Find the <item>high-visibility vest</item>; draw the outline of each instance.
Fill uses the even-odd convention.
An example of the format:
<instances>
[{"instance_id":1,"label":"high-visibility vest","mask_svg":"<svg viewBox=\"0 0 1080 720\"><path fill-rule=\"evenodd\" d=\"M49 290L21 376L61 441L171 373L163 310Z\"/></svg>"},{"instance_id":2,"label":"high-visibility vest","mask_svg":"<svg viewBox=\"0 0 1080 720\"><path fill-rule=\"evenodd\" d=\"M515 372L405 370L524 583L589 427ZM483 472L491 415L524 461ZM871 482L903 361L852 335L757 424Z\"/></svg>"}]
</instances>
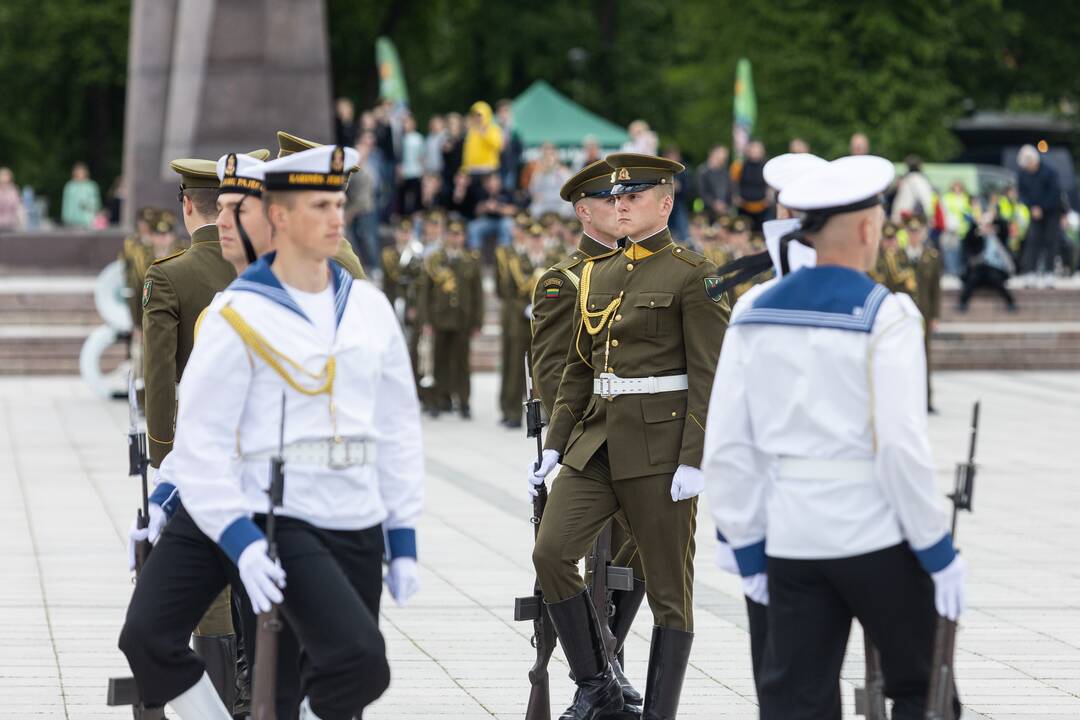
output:
<instances>
[{"instance_id":1,"label":"high-visibility vest","mask_svg":"<svg viewBox=\"0 0 1080 720\"><path fill-rule=\"evenodd\" d=\"M955 227L955 231L959 237L965 236L970 228L970 222L969 218L974 211L969 197L963 193L956 193L951 191L944 194L942 201L946 215L953 221L948 224Z\"/></svg>"}]
</instances>

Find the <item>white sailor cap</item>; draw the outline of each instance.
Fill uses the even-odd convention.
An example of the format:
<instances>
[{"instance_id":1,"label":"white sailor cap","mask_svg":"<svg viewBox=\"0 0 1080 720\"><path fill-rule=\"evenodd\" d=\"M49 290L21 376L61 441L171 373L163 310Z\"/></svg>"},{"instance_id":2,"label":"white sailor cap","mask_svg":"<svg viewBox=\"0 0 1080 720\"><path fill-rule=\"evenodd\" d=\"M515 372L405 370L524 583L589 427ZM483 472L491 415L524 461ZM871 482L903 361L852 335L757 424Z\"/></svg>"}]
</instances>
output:
<instances>
[{"instance_id":1,"label":"white sailor cap","mask_svg":"<svg viewBox=\"0 0 1080 720\"><path fill-rule=\"evenodd\" d=\"M842 157L801 175L787 184L781 191L778 198L779 203L793 210L828 216L856 211L882 203L881 194L889 187L895 175L895 169L890 161L876 156L862 155Z\"/></svg>"},{"instance_id":2,"label":"white sailor cap","mask_svg":"<svg viewBox=\"0 0 1080 720\"><path fill-rule=\"evenodd\" d=\"M217 160L216 171L222 193L240 193L257 197L261 196L263 188L262 174L257 170L265 163L246 154L228 153Z\"/></svg>"},{"instance_id":3,"label":"white sailor cap","mask_svg":"<svg viewBox=\"0 0 1080 720\"><path fill-rule=\"evenodd\" d=\"M763 167L763 174L765 182L776 191L781 191L794 180L807 173L820 169L829 164L826 160L816 155L809 153L785 153L769 160Z\"/></svg>"},{"instance_id":4,"label":"white sailor cap","mask_svg":"<svg viewBox=\"0 0 1080 720\"><path fill-rule=\"evenodd\" d=\"M359 155L355 149L332 145L324 145L301 151L263 163L259 167L251 169L251 174L264 182L265 191L344 191L347 182L348 170L358 163Z\"/></svg>"}]
</instances>

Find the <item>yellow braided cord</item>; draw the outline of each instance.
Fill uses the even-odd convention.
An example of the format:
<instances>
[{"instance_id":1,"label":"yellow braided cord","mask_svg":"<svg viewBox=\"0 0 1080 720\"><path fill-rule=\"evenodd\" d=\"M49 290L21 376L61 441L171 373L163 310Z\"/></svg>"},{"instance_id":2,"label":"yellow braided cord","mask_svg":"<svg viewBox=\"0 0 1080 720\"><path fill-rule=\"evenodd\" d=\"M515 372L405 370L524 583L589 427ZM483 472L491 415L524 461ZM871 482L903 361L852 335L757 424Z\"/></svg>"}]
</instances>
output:
<instances>
[{"instance_id":1,"label":"yellow braided cord","mask_svg":"<svg viewBox=\"0 0 1080 720\"><path fill-rule=\"evenodd\" d=\"M600 311L591 312L587 309L592 270L595 263L591 260L586 263L582 273L579 294L579 305L582 318L582 323L588 333L594 336L601 332L608 323L611 316L621 303L621 296L611 301L606 308ZM600 319L595 324L590 321L596 318Z\"/></svg>"},{"instance_id":2,"label":"yellow braided cord","mask_svg":"<svg viewBox=\"0 0 1080 720\"><path fill-rule=\"evenodd\" d=\"M330 356L321 372L317 374L309 372L299 364L274 348L258 333L230 306L224 306L221 311L221 315L234 329L248 348L249 348L285 380L288 385L300 393L311 396L322 394L331 394L335 377L335 358ZM303 374L316 381L323 381L318 387L306 388L298 383L280 361L283 361L295 371Z\"/></svg>"}]
</instances>

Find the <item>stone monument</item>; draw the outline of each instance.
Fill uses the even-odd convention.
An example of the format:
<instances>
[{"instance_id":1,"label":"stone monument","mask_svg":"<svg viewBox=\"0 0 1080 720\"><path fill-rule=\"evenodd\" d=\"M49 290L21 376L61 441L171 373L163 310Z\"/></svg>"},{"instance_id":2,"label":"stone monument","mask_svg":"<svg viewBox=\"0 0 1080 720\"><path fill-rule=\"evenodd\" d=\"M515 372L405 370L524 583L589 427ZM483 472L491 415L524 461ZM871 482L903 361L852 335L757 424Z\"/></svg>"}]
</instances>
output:
<instances>
[{"instance_id":1,"label":"stone monument","mask_svg":"<svg viewBox=\"0 0 1080 720\"><path fill-rule=\"evenodd\" d=\"M276 152L275 130L283 129L320 142L332 142L332 96L324 0L133 0L132 7L124 145L124 175L130 189L124 211L124 223L131 227L135 211L144 205L177 208L178 176L169 169L169 160L181 157L216 158L227 152L263 147Z\"/></svg>"}]
</instances>

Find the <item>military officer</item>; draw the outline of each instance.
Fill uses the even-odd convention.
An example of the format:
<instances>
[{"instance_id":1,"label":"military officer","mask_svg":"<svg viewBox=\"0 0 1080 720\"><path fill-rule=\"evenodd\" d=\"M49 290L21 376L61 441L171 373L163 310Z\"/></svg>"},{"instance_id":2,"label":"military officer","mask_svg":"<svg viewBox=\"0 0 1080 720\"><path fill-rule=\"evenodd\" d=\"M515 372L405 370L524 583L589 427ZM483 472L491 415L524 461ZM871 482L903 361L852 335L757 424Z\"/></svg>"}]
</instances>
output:
<instances>
[{"instance_id":1,"label":"military officer","mask_svg":"<svg viewBox=\"0 0 1080 720\"><path fill-rule=\"evenodd\" d=\"M156 223L157 211L149 207L140 209L137 218L136 232L125 238L119 259L123 262L127 296L134 329L132 344L136 342L134 336L141 334L142 311L141 299L144 277L154 258L150 246L151 225Z\"/></svg>"},{"instance_id":2,"label":"military officer","mask_svg":"<svg viewBox=\"0 0 1080 720\"><path fill-rule=\"evenodd\" d=\"M551 492L532 556L548 609L579 689L564 718L590 719L623 705L622 691L602 650L599 626L576 565L608 519L621 509L639 547L654 625L642 717L652 720L675 717L693 637L692 594L696 497L705 482L699 470L709 392L728 312L712 262L674 243L666 224L674 203L674 175L684 169L680 163L655 156L619 153L607 157L619 231L627 237L625 246L587 261L582 272L574 331L540 467L530 467L529 483L538 486L560 461L565 465Z\"/></svg>"},{"instance_id":3,"label":"military officer","mask_svg":"<svg viewBox=\"0 0 1080 720\"><path fill-rule=\"evenodd\" d=\"M348 240L343 234L340 240L338 249L332 259L337 262L356 279L366 279L366 274L360 261ZM320 146L320 144L297 136L284 131L277 131L277 137L279 148L277 157L281 158L301 151ZM356 168L347 168L346 187L348 183L348 178Z\"/></svg>"},{"instance_id":4,"label":"military officer","mask_svg":"<svg viewBox=\"0 0 1080 720\"><path fill-rule=\"evenodd\" d=\"M160 479L162 463L172 448L176 414L176 385L181 378L193 346L196 321L209 302L235 278L235 270L222 256L215 219L217 212L218 178L214 160L177 159L170 165L181 177L180 195L184 223L191 237L191 246L185 250L154 262L146 273L142 295L146 420L150 462L156 479ZM207 612L195 632L193 643L222 699L231 706L236 690L236 643L228 594L223 592ZM144 532L155 543L176 503L171 500L174 487L166 480L156 486L149 506L149 526ZM253 158L266 159L270 153L261 149L252 153Z\"/></svg>"},{"instance_id":5,"label":"military officer","mask_svg":"<svg viewBox=\"0 0 1080 720\"><path fill-rule=\"evenodd\" d=\"M880 252L875 264L869 273L871 278L885 286L891 292L902 292L914 297L916 289L916 278L907 254L899 246L897 226L887 220L882 227Z\"/></svg>"},{"instance_id":6,"label":"military officer","mask_svg":"<svg viewBox=\"0 0 1080 720\"><path fill-rule=\"evenodd\" d=\"M434 251L426 258L419 286L418 315L423 332L433 335L435 386L429 412L434 416L451 409L454 400L463 419L470 419L470 342L473 335L479 333L483 322L482 268L479 253L465 249L465 229L461 219L454 218L448 223L443 247Z\"/></svg>"},{"instance_id":7,"label":"military officer","mask_svg":"<svg viewBox=\"0 0 1080 720\"><path fill-rule=\"evenodd\" d=\"M394 232L394 245L384 248L382 255L382 289L391 303L406 336L412 368L417 369L417 351L420 332L417 322L416 298L418 290L418 282L423 270L423 246L417 238L411 221L403 219L396 226Z\"/></svg>"},{"instance_id":8,"label":"military officer","mask_svg":"<svg viewBox=\"0 0 1080 720\"><path fill-rule=\"evenodd\" d=\"M941 312L941 279L943 271L943 263L940 253L934 248L926 243L927 230L925 220L920 216L914 215L905 222L908 235L907 256L915 277L915 289L914 300L923 317L925 325L925 352L927 372L927 408L932 415L937 413L932 401L931 375L932 371L931 356L931 338L937 327Z\"/></svg>"},{"instance_id":9,"label":"military officer","mask_svg":"<svg viewBox=\"0 0 1080 720\"><path fill-rule=\"evenodd\" d=\"M545 413L551 416L574 330L574 312L577 305L581 272L588 259L610 253L617 248L620 236L615 213L615 199L610 194L610 166L601 159L584 167L565 182L560 191L561 197L572 204L581 227L581 234L577 248L550 268L539 279L533 291L531 357L535 386ZM626 529L625 518L620 515L611 524L611 547L614 553L612 564L631 567L634 574L634 590L617 592L612 595L614 610L609 619L610 630L615 639L612 669L623 690L624 702L630 705L640 705L642 697L625 676L619 660L625 640L645 594L644 578L636 543Z\"/></svg>"},{"instance_id":10,"label":"military officer","mask_svg":"<svg viewBox=\"0 0 1080 720\"><path fill-rule=\"evenodd\" d=\"M549 265L545 243L545 231L541 225L535 223L527 228L514 231L512 246L496 248L496 262L497 294L500 299L501 343L501 358L500 407L502 415L501 424L508 428L520 428L522 423L522 402L525 390L523 358L529 347L531 333L530 316L533 291L539 277Z\"/></svg>"},{"instance_id":11,"label":"military officer","mask_svg":"<svg viewBox=\"0 0 1080 720\"><path fill-rule=\"evenodd\" d=\"M887 695L894 700L893 718L922 719L930 671L936 609L953 620L963 609L965 565L953 549L946 516L935 500L935 481L921 390L924 380L921 316L909 297L889 291L865 276L877 257L883 217L880 195L894 178L893 165L880 157L862 156L840 159L800 176L781 190L779 203L804 214L799 228L784 236L791 244L805 239L816 248L816 264L785 276L736 307L714 380L704 456L709 503L717 527L730 542L748 595L767 605L768 636L759 689L762 719L811 720L841 717L839 677L853 616L858 618L882 655Z\"/></svg>"}]
</instances>

